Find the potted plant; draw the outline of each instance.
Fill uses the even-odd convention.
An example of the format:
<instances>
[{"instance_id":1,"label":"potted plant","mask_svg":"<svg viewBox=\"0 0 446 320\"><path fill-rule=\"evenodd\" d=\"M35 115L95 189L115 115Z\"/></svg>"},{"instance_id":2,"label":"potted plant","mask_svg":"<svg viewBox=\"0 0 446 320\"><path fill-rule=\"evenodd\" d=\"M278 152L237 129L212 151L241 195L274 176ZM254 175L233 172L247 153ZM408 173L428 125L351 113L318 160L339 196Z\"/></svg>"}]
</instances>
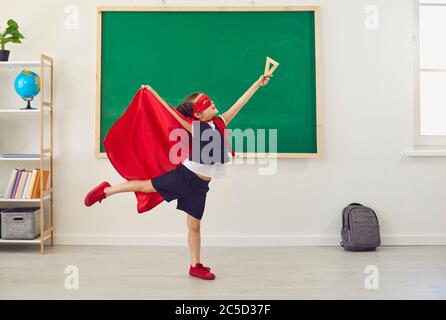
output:
<instances>
[{"instance_id":1,"label":"potted plant","mask_svg":"<svg viewBox=\"0 0 446 320\"><path fill-rule=\"evenodd\" d=\"M21 39L24 39L24 36L18 31L19 27L16 21L9 19L7 22L7 26L6 30L0 31L0 61L8 61L9 55L9 50L5 50L5 44L9 42L16 43L21 43Z\"/></svg>"}]
</instances>

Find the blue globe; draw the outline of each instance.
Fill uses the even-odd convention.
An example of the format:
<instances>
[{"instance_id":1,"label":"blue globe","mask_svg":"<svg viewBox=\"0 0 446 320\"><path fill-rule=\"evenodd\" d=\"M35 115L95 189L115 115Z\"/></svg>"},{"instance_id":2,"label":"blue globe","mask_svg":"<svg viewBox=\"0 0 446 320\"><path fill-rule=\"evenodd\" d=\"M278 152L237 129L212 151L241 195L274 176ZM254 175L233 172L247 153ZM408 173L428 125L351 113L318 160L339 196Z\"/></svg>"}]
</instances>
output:
<instances>
[{"instance_id":1,"label":"blue globe","mask_svg":"<svg viewBox=\"0 0 446 320\"><path fill-rule=\"evenodd\" d=\"M17 94L24 99L31 99L35 96L40 92L41 84L40 77L35 73L31 71L23 70L15 79L14 87Z\"/></svg>"}]
</instances>

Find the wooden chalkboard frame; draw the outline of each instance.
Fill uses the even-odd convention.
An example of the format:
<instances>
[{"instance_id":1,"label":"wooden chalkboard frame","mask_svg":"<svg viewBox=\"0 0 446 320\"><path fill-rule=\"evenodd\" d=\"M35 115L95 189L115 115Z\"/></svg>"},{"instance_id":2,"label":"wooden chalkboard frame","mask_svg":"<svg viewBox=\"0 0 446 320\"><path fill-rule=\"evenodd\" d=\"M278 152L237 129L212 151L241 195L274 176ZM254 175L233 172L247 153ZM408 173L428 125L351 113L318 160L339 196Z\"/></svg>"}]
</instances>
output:
<instances>
[{"instance_id":1,"label":"wooden chalkboard frame","mask_svg":"<svg viewBox=\"0 0 446 320\"><path fill-rule=\"evenodd\" d=\"M102 57L101 53L102 45L102 12L120 11L124 12L137 11L144 11L148 12L153 11L205 11L214 12L249 11L313 11L315 19L315 44L316 88L316 137L317 153L236 153L236 157L247 158L267 157L288 158L322 158L322 128L321 99L320 58L320 11L319 6L251 6L170 6L97 6L97 39L96 72L96 119L95 142L95 150L96 158L107 158L106 152L100 152L101 87L101 71Z\"/></svg>"}]
</instances>

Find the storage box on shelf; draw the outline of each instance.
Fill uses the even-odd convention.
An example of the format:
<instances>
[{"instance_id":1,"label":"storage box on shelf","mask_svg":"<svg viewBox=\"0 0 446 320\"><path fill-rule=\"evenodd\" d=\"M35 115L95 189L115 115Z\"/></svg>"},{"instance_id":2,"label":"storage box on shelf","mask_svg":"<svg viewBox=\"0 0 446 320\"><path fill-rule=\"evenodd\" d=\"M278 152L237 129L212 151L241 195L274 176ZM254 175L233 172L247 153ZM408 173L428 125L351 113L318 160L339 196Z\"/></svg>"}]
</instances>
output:
<instances>
[{"instance_id":1,"label":"storage box on shelf","mask_svg":"<svg viewBox=\"0 0 446 320\"><path fill-rule=\"evenodd\" d=\"M53 246L54 240L54 207L53 166L53 102L54 72L53 58L41 53L39 61L14 61L0 62L0 68L20 69L25 68L39 68L41 81L40 106L37 110L20 110L20 106L14 106L11 108L0 108L0 125L2 120L13 121L20 121L21 117L35 116L40 115L40 152L35 157L21 157L21 155L4 157L2 155L8 153L10 150L3 150L0 143L0 166L11 166L11 163L17 163L17 167L21 168L27 166L39 167L40 172L48 171L49 177L45 190L44 179L37 180L38 198L26 197L10 199L3 197L5 190L0 190L0 211L5 212L5 216L0 218L3 222L0 229L9 230L4 238L1 234L0 244L14 243L19 244L40 244L40 253L44 254L46 240L50 240L50 245ZM33 239L23 239L27 237L16 236L20 234L19 229L29 225L30 222L37 223L38 229L34 231L34 235L38 235L38 237ZM46 147L44 141L44 132L46 125L44 119L47 115L49 118L49 139L50 146ZM21 211L17 217L16 221L8 219L15 214L13 211ZM46 101L47 94L45 84L49 84L49 101ZM1 175L0 179L7 182L10 177ZM49 209L49 219L45 220L46 209ZM31 205L35 208L32 212L26 212ZM43 166L49 162L49 169ZM0 98L0 106L2 102ZM29 235L33 234L31 231Z\"/></svg>"},{"instance_id":2,"label":"storage box on shelf","mask_svg":"<svg viewBox=\"0 0 446 320\"><path fill-rule=\"evenodd\" d=\"M40 233L40 207L32 207L30 208L11 208L1 211L1 238L4 240L32 240L36 238Z\"/></svg>"}]
</instances>

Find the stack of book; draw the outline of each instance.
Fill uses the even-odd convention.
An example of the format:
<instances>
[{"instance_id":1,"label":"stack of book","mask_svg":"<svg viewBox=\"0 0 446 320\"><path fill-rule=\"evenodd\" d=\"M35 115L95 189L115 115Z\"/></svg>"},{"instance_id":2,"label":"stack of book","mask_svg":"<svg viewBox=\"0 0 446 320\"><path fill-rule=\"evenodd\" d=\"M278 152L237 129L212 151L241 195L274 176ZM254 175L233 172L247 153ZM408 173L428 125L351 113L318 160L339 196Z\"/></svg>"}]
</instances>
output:
<instances>
[{"instance_id":1,"label":"stack of book","mask_svg":"<svg viewBox=\"0 0 446 320\"><path fill-rule=\"evenodd\" d=\"M48 178L49 171L44 170L42 175L39 169L34 169L31 171L27 171L24 169L19 169L15 168L12 172L11 176L4 195L4 199L33 199L40 198L40 181L43 177L43 188L45 191Z\"/></svg>"}]
</instances>

